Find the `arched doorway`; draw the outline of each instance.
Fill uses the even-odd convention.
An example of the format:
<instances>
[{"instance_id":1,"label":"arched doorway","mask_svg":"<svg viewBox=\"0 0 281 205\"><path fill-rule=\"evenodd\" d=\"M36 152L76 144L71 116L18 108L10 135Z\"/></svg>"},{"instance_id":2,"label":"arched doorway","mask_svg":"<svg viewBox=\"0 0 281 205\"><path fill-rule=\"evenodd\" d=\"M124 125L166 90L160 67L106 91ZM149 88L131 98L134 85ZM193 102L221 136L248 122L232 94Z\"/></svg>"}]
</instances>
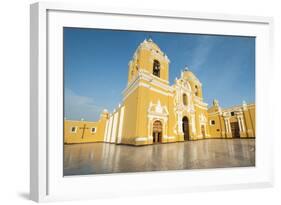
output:
<instances>
[{"instance_id":1,"label":"arched doorway","mask_svg":"<svg viewBox=\"0 0 281 205\"><path fill-rule=\"evenodd\" d=\"M238 122L232 122L230 123L232 136L234 138L240 138L240 135L239 126Z\"/></svg>"},{"instance_id":2,"label":"arched doorway","mask_svg":"<svg viewBox=\"0 0 281 205\"><path fill-rule=\"evenodd\" d=\"M205 126L203 125L201 125L201 133L203 138L205 138L206 137Z\"/></svg>"},{"instance_id":3,"label":"arched doorway","mask_svg":"<svg viewBox=\"0 0 281 205\"><path fill-rule=\"evenodd\" d=\"M190 137L189 132L189 124L188 119L185 115L185 117L183 117L182 122L182 127L184 135L184 141L189 140Z\"/></svg>"},{"instance_id":4,"label":"arched doorway","mask_svg":"<svg viewBox=\"0 0 281 205\"><path fill-rule=\"evenodd\" d=\"M153 143L161 143L162 141L162 125L161 121L157 120L153 123Z\"/></svg>"}]
</instances>

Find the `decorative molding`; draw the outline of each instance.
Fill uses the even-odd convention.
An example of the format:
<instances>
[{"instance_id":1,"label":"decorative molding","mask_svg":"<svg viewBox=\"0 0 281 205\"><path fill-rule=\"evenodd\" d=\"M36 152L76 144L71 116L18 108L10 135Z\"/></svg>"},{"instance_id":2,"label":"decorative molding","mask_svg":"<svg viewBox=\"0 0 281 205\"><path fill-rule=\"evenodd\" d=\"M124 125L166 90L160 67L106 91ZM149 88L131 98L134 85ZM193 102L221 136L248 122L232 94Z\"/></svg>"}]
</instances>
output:
<instances>
[{"instance_id":1,"label":"decorative molding","mask_svg":"<svg viewBox=\"0 0 281 205\"><path fill-rule=\"evenodd\" d=\"M135 138L136 143L137 142L142 141L147 141L148 140L147 137L139 137Z\"/></svg>"},{"instance_id":2,"label":"decorative molding","mask_svg":"<svg viewBox=\"0 0 281 205\"><path fill-rule=\"evenodd\" d=\"M164 136L161 138L166 139L175 139L175 136Z\"/></svg>"}]
</instances>

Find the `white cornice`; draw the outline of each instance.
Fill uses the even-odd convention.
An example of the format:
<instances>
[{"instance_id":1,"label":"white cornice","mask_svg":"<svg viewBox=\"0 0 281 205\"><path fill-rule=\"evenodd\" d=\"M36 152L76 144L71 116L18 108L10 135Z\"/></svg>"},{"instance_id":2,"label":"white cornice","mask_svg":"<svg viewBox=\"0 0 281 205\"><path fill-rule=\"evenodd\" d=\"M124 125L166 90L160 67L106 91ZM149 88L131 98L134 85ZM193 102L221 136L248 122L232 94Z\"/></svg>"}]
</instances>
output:
<instances>
[{"instance_id":1,"label":"white cornice","mask_svg":"<svg viewBox=\"0 0 281 205\"><path fill-rule=\"evenodd\" d=\"M172 92L174 91L174 88L169 85L166 84L161 82L161 81L154 76L142 71L140 71L131 82L130 82L125 90L123 90L123 96L127 96L133 89L134 91L136 87L141 86L147 87L151 87L151 89L165 95L169 95L172 96ZM140 82L140 80L143 80L147 82ZM159 89L158 88L164 89L162 91ZM156 87L154 87L150 86L152 85Z\"/></svg>"}]
</instances>

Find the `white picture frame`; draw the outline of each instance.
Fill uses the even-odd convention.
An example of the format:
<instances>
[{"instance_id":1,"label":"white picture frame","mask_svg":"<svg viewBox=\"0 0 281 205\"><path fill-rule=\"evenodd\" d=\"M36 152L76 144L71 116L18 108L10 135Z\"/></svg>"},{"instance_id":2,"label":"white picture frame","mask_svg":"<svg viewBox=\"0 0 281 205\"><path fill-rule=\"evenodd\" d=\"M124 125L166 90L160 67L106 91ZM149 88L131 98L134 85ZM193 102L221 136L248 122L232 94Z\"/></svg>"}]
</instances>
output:
<instances>
[{"instance_id":1,"label":"white picture frame","mask_svg":"<svg viewBox=\"0 0 281 205\"><path fill-rule=\"evenodd\" d=\"M113 8L98 8L90 4L50 3L42 2L31 5L30 20L30 53L31 81L30 88L31 92L30 101L31 130L30 139L30 198L38 202L42 201L65 200L149 194L155 193L157 194L181 192L215 190L273 186L273 139L274 135L272 125L268 120L272 114L266 111L266 107L271 107L271 86L270 78L272 71L273 31L273 19L269 17L263 17L177 11L166 11ZM54 70L62 66L61 52L62 48L62 26L107 28L116 29L160 31L202 33L232 35L245 35L256 36L257 41L256 54L256 101L257 107L256 166L252 168L238 168L203 170L192 170L142 173L99 175L72 177L63 178L62 165L62 150L63 136L56 136L62 129L62 73L60 69Z\"/></svg>"}]
</instances>

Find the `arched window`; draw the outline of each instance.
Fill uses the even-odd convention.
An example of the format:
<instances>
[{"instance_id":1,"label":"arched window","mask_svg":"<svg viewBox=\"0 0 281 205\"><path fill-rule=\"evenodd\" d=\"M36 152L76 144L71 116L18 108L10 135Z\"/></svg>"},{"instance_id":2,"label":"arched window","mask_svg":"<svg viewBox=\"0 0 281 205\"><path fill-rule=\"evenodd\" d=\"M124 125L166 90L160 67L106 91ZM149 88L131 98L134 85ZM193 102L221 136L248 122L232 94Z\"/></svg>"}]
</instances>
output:
<instances>
[{"instance_id":1,"label":"arched window","mask_svg":"<svg viewBox=\"0 0 281 205\"><path fill-rule=\"evenodd\" d=\"M187 96L184 92L183 97L183 104L186 105L187 105Z\"/></svg>"},{"instance_id":2,"label":"arched window","mask_svg":"<svg viewBox=\"0 0 281 205\"><path fill-rule=\"evenodd\" d=\"M159 61L155 60L154 59L153 66L153 75L158 76L156 77L160 77L160 65Z\"/></svg>"},{"instance_id":3,"label":"arched window","mask_svg":"<svg viewBox=\"0 0 281 205\"><path fill-rule=\"evenodd\" d=\"M195 85L195 95L198 96L198 87L199 86Z\"/></svg>"}]
</instances>

